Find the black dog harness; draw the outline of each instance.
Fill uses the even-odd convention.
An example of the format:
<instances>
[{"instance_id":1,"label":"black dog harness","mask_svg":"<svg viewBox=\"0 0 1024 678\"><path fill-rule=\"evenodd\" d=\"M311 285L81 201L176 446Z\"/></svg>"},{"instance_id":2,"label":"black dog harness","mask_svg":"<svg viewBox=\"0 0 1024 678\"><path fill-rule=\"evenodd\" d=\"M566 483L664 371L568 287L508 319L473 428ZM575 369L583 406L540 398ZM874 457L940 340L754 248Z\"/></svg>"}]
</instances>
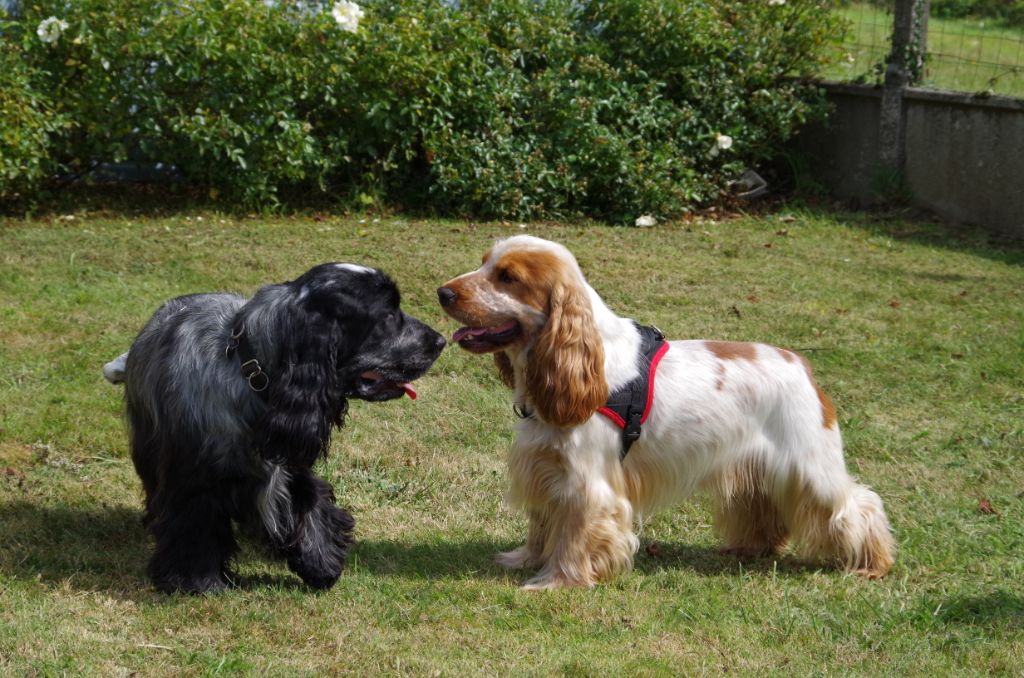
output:
<instances>
[{"instance_id":1,"label":"black dog harness","mask_svg":"<svg viewBox=\"0 0 1024 678\"><path fill-rule=\"evenodd\" d=\"M660 330L652 326L643 326L635 323L641 337L641 345L638 357L638 376L609 395L607 403L596 411L608 418L622 430L622 447L620 458L624 460L631 446L641 435L642 425L647 419L653 402L655 377L658 364L669 348L669 344Z\"/></svg>"},{"instance_id":2,"label":"black dog harness","mask_svg":"<svg viewBox=\"0 0 1024 678\"><path fill-rule=\"evenodd\" d=\"M605 405L596 411L609 419L622 430L622 447L619 460L624 460L633 444L641 435L642 425L647 419L653 402L655 374L660 360L669 349L669 344L665 339L663 333L654 326L642 326L634 322L640 334L641 344L638 356L638 376L609 395ZM531 410L513 404L513 411L521 418L530 418L534 415Z\"/></svg>"},{"instance_id":3,"label":"black dog harness","mask_svg":"<svg viewBox=\"0 0 1024 678\"><path fill-rule=\"evenodd\" d=\"M262 367L250 343L247 339L242 324L236 324L233 328L225 350L225 356L230 358L233 353L237 352L242 377L246 379L251 390L257 393L264 400L268 399L267 389L269 385L269 377Z\"/></svg>"}]
</instances>

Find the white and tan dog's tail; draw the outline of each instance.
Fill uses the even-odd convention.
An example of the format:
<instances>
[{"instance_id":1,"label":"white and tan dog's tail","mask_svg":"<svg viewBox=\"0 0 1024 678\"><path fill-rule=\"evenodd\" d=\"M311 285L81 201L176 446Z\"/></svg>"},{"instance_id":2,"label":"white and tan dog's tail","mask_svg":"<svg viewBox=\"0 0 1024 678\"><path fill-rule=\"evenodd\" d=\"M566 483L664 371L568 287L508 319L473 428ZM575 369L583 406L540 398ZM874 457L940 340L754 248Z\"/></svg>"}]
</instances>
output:
<instances>
[{"instance_id":1,"label":"white and tan dog's tail","mask_svg":"<svg viewBox=\"0 0 1024 678\"><path fill-rule=\"evenodd\" d=\"M810 492L801 495L796 503L792 518L793 535L799 551L805 556L837 558L846 570L872 579L884 577L894 562L896 546L879 494L849 478L840 495L829 501Z\"/></svg>"},{"instance_id":2,"label":"white and tan dog's tail","mask_svg":"<svg viewBox=\"0 0 1024 678\"><path fill-rule=\"evenodd\" d=\"M894 561L896 545L881 499L877 493L863 485L852 482L844 504L833 513L829 527L837 548L837 554L842 560L847 570L871 578L880 578L888 572Z\"/></svg>"},{"instance_id":3,"label":"white and tan dog's tail","mask_svg":"<svg viewBox=\"0 0 1024 678\"><path fill-rule=\"evenodd\" d=\"M126 363L129 352L125 352L113 360L104 365L102 371L104 378L112 384L119 384L124 382L125 378Z\"/></svg>"}]
</instances>

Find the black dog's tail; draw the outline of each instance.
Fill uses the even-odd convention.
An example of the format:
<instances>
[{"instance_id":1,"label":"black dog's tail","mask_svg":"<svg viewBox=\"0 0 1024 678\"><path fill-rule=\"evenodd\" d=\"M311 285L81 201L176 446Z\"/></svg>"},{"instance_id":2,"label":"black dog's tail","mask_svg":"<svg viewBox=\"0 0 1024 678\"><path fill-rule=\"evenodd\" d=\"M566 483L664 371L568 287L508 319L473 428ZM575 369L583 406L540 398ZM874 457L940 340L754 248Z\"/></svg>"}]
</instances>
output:
<instances>
[{"instance_id":1,"label":"black dog's tail","mask_svg":"<svg viewBox=\"0 0 1024 678\"><path fill-rule=\"evenodd\" d=\"M129 353L125 352L113 360L104 365L102 371L103 375L110 383L115 384L123 383L125 379L126 362Z\"/></svg>"}]
</instances>

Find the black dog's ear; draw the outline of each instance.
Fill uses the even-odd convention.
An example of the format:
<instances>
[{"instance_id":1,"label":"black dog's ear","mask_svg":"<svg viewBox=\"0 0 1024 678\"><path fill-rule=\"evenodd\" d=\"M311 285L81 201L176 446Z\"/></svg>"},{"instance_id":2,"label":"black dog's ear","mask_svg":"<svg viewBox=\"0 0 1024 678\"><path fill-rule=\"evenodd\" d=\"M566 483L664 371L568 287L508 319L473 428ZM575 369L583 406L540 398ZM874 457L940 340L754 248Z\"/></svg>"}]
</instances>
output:
<instances>
[{"instance_id":1,"label":"black dog's ear","mask_svg":"<svg viewBox=\"0 0 1024 678\"><path fill-rule=\"evenodd\" d=\"M260 451L264 459L293 466L310 467L321 457L327 454L333 427L341 425L347 406L340 388L337 370L337 359L343 338L337 324L317 314L305 314L304 322L289 322L279 333L279 351L276 374L270 375L269 410L264 419L257 439L262 441Z\"/></svg>"}]
</instances>

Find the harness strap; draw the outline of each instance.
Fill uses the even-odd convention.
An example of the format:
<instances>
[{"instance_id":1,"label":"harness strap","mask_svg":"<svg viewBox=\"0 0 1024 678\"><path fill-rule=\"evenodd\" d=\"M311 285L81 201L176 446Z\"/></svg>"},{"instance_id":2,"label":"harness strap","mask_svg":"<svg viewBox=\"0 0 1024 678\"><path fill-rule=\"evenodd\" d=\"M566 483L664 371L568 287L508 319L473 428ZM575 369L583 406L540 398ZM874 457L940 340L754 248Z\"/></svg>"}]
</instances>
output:
<instances>
[{"instance_id":1,"label":"harness strap","mask_svg":"<svg viewBox=\"0 0 1024 678\"><path fill-rule=\"evenodd\" d=\"M670 347L662 332L653 326L642 326L634 322L641 336L641 345L637 360L639 373L637 377L610 394L607 403L597 411L605 416L622 429L622 447L619 458L624 460L634 442L639 439L642 432L642 425L648 417L653 401L656 369L661 359Z\"/></svg>"},{"instance_id":2,"label":"harness strap","mask_svg":"<svg viewBox=\"0 0 1024 678\"><path fill-rule=\"evenodd\" d=\"M653 403L655 375L658 365L670 346L661 331L653 326L642 326L633 321L641 336L641 345L637 360L639 371L638 376L609 395L607 403L596 411L605 416L621 429L622 446L620 452L620 460L624 460L633 444L640 438L642 431L642 424L646 421ZM534 411L524 404L513 403L513 411L520 419L528 419L534 416Z\"/></svg>"}]
</instances>

